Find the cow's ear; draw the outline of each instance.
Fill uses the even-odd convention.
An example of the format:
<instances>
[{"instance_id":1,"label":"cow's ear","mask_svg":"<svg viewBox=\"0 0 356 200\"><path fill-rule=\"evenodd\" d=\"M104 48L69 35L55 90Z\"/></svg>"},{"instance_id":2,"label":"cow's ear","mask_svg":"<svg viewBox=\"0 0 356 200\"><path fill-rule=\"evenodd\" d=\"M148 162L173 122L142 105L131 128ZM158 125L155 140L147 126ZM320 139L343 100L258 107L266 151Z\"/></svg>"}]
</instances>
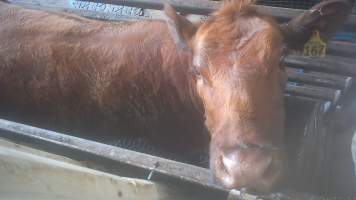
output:
<instances>
[{"instance_id":1,"label":"cow's ear","mask_svg":"<svg viewBox=\"0 0 356 200\"><path fill-rule=\"evenodd\" d=\"M178 48L183 49L190 48L192 40L197 30L197 26L196 26L187 19L176 12L173 7L172 8L169 4L165 4L164 10L166 22L168 27L170 31L170 33L174 41Z\"/></svg>"},{"instance_id":2,"label":"cow's ear","mask_svg":"<svg viewBox=\"0 0 356 200\"><path fill-rule=\"evenodd\" d=\"M336 33L342 26L348 17L351 12L351 6L347 0L326 0L318 4L309 10L294 18L287 23L281 25L281 30L285 38L285 41L288 47L297 50L301 50L306 42L308 41L314 32L319 31L321 37L325 42Z\"/></svg>"}]
</instances>

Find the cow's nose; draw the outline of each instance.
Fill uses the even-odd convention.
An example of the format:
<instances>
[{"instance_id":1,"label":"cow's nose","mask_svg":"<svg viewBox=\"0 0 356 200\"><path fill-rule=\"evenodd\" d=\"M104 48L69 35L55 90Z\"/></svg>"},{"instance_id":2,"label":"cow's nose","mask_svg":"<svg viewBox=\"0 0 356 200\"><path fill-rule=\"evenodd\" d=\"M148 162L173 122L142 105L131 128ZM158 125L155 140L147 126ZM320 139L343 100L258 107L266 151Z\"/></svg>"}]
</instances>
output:
<instances>
[{"instance_id":1,"label":"cow's nose","mask_svg":"<svg viewBox=\"0 0 356 200\"><path fill-rule=\"evenodd\" d=\"M273 189L273 188L282 176L282 172L284 167L283 162L282 155L277 152L269 151L265 151L258 149L248 149L244 150L238 150L227 153L223 153L220 157L220 162L217 162L222 166L218 167L223 172L217 173L222 176L218 177L224 186L230 189L235 189L243 187L248 188L254 189L263 192L267 192Z\"/></svg>"}]
</instances>

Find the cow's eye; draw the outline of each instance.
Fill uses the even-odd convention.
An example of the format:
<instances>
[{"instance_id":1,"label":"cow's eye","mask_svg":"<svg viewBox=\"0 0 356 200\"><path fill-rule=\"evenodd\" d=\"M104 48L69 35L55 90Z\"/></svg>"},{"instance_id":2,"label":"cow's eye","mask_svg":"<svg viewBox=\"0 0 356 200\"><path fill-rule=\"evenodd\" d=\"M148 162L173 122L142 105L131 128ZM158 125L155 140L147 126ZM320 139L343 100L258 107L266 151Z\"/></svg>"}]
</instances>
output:
<instances>
[{"instance_id":1,"label":"cow's eye","mask_svg":"<svg viewBox=\"0 0 356 200\"><path fill-rule=\"evenodd\" d=\"M203 76L202 75L198 73L197 75L196 73L196 78L198 81L202 81L205 82L205 80Z\"/></svg>"}]
</instances>

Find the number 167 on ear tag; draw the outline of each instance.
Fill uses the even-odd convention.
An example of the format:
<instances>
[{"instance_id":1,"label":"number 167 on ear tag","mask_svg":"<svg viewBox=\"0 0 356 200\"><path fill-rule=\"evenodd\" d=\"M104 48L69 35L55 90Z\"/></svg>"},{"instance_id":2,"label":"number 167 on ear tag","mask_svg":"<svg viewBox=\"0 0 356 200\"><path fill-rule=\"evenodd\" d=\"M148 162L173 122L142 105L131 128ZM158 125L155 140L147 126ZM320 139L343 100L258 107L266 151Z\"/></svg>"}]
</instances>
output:
<instances>
[{"instance_id":1,"label":"number 167 on ear tag","mask_svg":"<svg viewBox=\"0 0 356 200\"><path fill-rule=\"evenodd\" d=\"M326 53L326 43L322 40L320 36L319 31L315 31L311 38L310 39L304 46L304 56L307 57L325 57Z\"/></svg>"}]
</instances>

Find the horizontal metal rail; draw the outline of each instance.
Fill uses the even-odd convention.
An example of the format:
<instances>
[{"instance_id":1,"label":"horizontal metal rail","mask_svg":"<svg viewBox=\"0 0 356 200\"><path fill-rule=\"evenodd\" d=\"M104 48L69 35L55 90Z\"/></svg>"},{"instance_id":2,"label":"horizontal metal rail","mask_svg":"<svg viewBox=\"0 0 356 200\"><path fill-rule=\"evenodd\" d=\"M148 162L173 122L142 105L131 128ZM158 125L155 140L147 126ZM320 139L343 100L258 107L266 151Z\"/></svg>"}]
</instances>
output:
<instances>
[{"instance_id":1,"label":"horizontal metal rail","mask_svg":"<svg viewBox=\"0 0 356 200\"><path fill-rule=\"evenodd\" d=\"M30 142L35 141L39 144L54 145L59 145L62 149L58 151L65 151L65 149L71 149L80 153L87 153L116 161L120 163L148 170L155 169L155 173L166 175L181 179L188 182L200 184L206 187L210 187L218 189L222 189L214 184L213 184L211 172L206 169L169 160L133 151L96 142L75 137L67 135L22 124L1 119L0 120L0 136L5 138L12 139L23 142ZM160 163L158 167L156 163ZM55 152L61 154L62 152Z\"/></svg>"},{"instance_id":2,"label":"horizontal metal rail","mask_svg":"<svg viewBox=\"0 0 356 200\"><path fill-rule=\"evenodd\" d=\"M289 83L286 87L286 92L293 95L301 96L306 97L323 100L330 101L334 103L337 103L340 98L342 93L341 90L336 90L327 88L323 88L315 86L305 85L294 85Z\"/></svg>"},{"instance_id":3,"label":"horizontal metal rail","mask_svg":"<svg viewBox=\"0 0 356 200\"><path fill-rule=\"evenodd\" d=\"M132 170L139 169L144 170L147 175L153 173L152 179L161 183L165 183L170 184L172 180L185 184L175 184L174 187L189 187L194 190L194 195L195 199L219 199L242 200L268 200L286 198L291 200L304 199L310 199L312 196L300 194L279 193L266 196L257 196L248 194L241 191L234 190L232 191L224 189L213 183L211 172L207 169L202 168L161 158L120 148L59 133L5 120L0 119L0 137L8 139L17 143L29 145L34 148L40 149L50 153L52 153L81 161L85 158L85 162L99 163L99 165L105 165L105 163L96 159L102 159L111 161L108 166L102 166L101 169L114 168L120 173L125 170L119 169L124 166L132 167ZM319 200L316 196L312 198ZM190 188L186 188L182 191L185 191ZM141 177L132 177L136 179ZM122 176L124 174L116 174Z\"/></svg>"},{"instance_id":4,"label":"horizontal metal rail","mask_svg":"<svg viewBox=\"0 0 356 200\"><path fill-rule=\"evenodd\" d=\"M315 58L305 57L297 55L290 55L285 57L282 61L283 64L289 67L307 69L305 70L310 70L324 72L332 73L355 77L356 75L356 69L355 65L356 61L355 59L336 57L338 56L328 56L324 58Z\"/></svg>"},{"instance_id":5,"label":"horizontal metal rail","mask_svg":"<svg viewBox=\"0 0 356 200\"><path fill-rule=\"evenodd\" d=\"M337 41L332 41L327 44L327 54L346 57L355 58L356 54L356 44L350 43L348 41L348 43Z\"/></svg>"},{"instance_id":6,"label":"horizontal metal rail","mask_svg":"<svg viewBox=\"0 0 356 200\"><path fill-rule=\"evenodd\" d=\"M298 82L306 84L318 86L331 88L338 89L345 91L347 91L351 86L353 82L353 78L349 76L344 76L338 75L319 72L309 71L287 67L286 70L288 76L288 80L292 82Z\"/></svg>"}]
</instances>

